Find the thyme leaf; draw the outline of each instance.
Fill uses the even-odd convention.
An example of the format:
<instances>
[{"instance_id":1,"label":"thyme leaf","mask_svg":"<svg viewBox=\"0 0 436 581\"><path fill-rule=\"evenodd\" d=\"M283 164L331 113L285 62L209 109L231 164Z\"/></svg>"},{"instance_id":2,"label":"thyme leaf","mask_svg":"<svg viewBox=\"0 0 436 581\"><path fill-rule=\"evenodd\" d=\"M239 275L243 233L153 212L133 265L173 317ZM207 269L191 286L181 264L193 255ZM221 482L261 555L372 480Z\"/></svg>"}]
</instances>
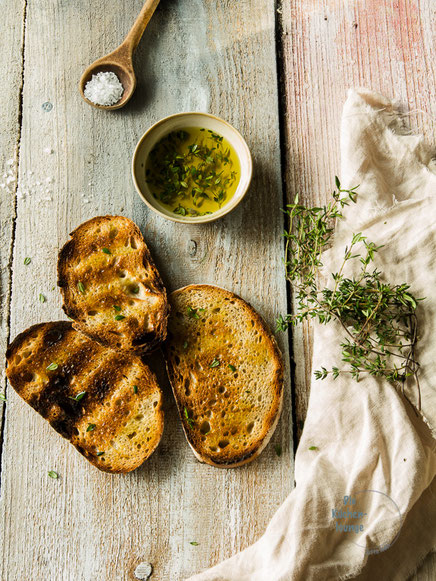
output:
<instances>
[{"instance_id":1,"label":"thyme leaf","mask_svg":"<svg viewBox=\"0 0 436 581\"><path fill-rule=\"evenodd\" d=\"M192 430L194 424L194 420L189 416L189 413L185 405L184 410L184 415L189 426Z\"/></svg>"},{"instance_id":2,"label":"thyme leaf","mask_svg":"<svg viewBox=\"0 0 436 581\"><path fill-rule=\"evenodd\" d=\"M81 401L86 394L86 391L82 391L75 396L68 396L69 398L77 402Z\"/></svg>"}]
</instances>

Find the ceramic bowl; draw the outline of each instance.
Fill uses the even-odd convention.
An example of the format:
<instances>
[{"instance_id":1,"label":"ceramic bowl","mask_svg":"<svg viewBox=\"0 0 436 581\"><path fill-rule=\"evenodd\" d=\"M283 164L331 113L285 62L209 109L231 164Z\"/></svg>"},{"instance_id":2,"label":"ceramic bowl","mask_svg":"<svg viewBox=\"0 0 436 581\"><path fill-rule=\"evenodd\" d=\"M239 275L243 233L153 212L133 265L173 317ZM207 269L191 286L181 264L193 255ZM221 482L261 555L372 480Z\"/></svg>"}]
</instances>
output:
<instances>
[{"instance_id":1,"label":"ceramic bowl","mask_svg":"<svg viewBox=\"0 0 436 581\"><path fill-rule=\"evenodd\" d=\"M139 141L135 149L132 162L132 175L136 190L142 199L154 212L167 219L182 223L203 223L215 221L232 211L241 202L249 187L252 176L252 159L248 146L239 132L227 122L213 115L199 112L187 112L169 116L159 121L146 131ZM188 217L175 214L154 198L146 182L145 175L146 161L150 152L159 140L169 133L186 127L203 127L211 130L224 137L234 149L239 159L241 171L240 180L236 191L232 198L217 211L209 215Z\"/></svg>"}]
</instances>

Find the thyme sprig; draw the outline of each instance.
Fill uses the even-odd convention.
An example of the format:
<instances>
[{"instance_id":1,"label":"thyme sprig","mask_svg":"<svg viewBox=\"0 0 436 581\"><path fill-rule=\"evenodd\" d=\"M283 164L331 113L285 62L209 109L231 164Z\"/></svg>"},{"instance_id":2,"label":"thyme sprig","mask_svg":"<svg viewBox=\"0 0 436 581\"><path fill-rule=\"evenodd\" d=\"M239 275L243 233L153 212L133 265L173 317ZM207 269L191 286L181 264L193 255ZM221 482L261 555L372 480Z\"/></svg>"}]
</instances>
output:
<instances>
[{"instance_id":1,"label":"thyme sprig","mask_svg":"<svg viewBox=\"0 0 436 581\"><path fill-rule=\"evenodd\" d=\"M298 197L285 210L290 222L289 230L284 233L286 240L285 266L287 279L293 286L297 304L295 313L278 318L278 330L284 330L305 320L315 320L324 325L335 319L343 327L344 338L340 345L341 349L343 368L335 366L330 369L323 367L315 372L316 379L324 379L330 375L335 379L341 374L348 373L357 381L363 373L384 378L393 383L401 382L403 394L405 378L414 376L418 391L418 408L421 404L418 374L419 364L415 357L415 348L418 337L416 311L420 299L414 297L406 283L395 285L385 281L381 272L372 265L376 254L383 246L377 246L360 233L354 234L350 244L345 248L343 261L338 271L331 274L333 282L329 288L320 288L318 272L322 265L321 254L331 241L334 230L334 219L342 219L342 209L351 203L356 203L356 187L344 190L336 177L336 190L332 195L332 200L326 206L309 208L298 203ZM349 278L344 275L347 264L356 260L360 261L358 274Z\"/></svg>"}]
</instances>

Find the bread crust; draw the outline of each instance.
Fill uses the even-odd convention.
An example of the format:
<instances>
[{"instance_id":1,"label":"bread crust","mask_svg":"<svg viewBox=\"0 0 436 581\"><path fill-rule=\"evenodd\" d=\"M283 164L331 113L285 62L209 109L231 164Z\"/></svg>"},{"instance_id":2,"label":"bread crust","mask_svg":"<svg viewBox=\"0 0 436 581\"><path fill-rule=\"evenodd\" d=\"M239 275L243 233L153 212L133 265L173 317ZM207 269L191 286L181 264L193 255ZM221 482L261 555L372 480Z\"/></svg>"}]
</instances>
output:
<instances>
[{"instance_id":1,"label":"bread crust","mask_svg":"<svg viewBox=\"0 0 436 581\"><path fill-rule=\"evenodd\" d=\"M284 373L283 359L275 339L264 321L252 306L235 294L220 287L204 284L196 284L186 286L173 292L170 296L173 311L169 324L169 338L164 347L168 374L186 438L197 459L208 464L218 467L237 467L252 461L262 452L275 430L282 410ZM197 402L193 404L184 388L189 372L194 379L197 372L185 364L180 347L182 340L185 344L191 341L195 342L187 350L202 348L195 341L195 337L186 328L190 319L180 318L180 299L189 295L204 295L204 304L208 304L209 296L219 297L219 301L233 301L243 312L243 319L251 321L258 337L262 337L268 357L268 385L264 388L271 400L269 408L261 412L262 428L257 436L237 451L230 449L230 445L226 445L224 449L215 451L208 449L202 438L209 434L201 434L200 422L213 424L212 419L209 423L203 414L205 407ZM203 401L213 392L213 401L216 397L216 369L204 370L211 355L202 356L201 352L194 359L202 369L198 373L198 382L203 382L203 386L196 390L197 398ZM227 389L232 390L227 401L239 403L245 391L242 377L238 386L238 379ZM219 320L211 325L215 336L219 337L222 326L219 321L220 314L215 317ZM221 362L219 369L224 371L224 364L230 355L224 350L219 355ZM229 408L225 399L221 399L214 414L221 411L220 405L224 405L222 411ZM205 320L199 320L199 325L207 324L214 313L209 315L206 308ZM189 406L196 410L188 420L185 411ZM233 379L224 373L218 384ZM231 422L222 428L223 435L231 428ZM241 414L239 424L243 423L245 414ZM237 354L229 351L232 358ZM226 437L232 445L231 437Z\"/></svg>"},{"instance_id":2,"label":"bread crust","mask_svg":"<svg viewBox=\"0 0 436 581\"><path fill-rule=\"evenodd\" d=\"M58 257L58 284L63 300L62 307L66 315L72 319L74 328L103 345L116 350L133 352L139 354L155 350L166 338L169 307L166 290L143 237L136 224L123 216L97 216L81 224L70 234L71 238L62 248ZM123 320L115 321L117 315L122 316ZM82 294L78 289L81 284Z\"/></svg>"},{"instance_id":3,"label":"bread crust","mask_svg":"<svg viewBox=\"0 0 436 581\"><path fill-rule=\"evenodd\" d=\"M125 473L135 469L149 457L159 443L163 430L162 394L154 375L136 355L108 350L74 330L71 322L59 321L34 325L18 335L7 348L7 363L6 374L13 389L60 434L71 442L84 457L102 471L114 473ZM73 399L84 392L83 398ZM144 421L138 420L140 413Z\"/></svg>"}]
</instances>

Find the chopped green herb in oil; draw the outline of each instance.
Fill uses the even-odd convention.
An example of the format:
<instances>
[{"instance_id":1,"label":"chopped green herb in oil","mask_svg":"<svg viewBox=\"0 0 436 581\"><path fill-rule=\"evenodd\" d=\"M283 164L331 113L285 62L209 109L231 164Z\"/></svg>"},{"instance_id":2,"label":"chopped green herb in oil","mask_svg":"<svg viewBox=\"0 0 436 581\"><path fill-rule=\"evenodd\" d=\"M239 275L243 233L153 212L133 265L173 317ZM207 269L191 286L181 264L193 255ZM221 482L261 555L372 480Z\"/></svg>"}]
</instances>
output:
<instances>
[{"instance_id":1,"label":"chopped green herb in oil","mask_svg":"<svg viewBox=\"0 0 436 581\"><path fill-rule=\"evenodd\" d=\"M233 148L224 137L212 131L201 128L187 128L172 132L161 139L149 154L146 164L146 180L152 194L158 201L178 215L195 217L213 213L218 210L233 197L240 179L240 167L239 160Z\"/></svg>"}]
</instances>

